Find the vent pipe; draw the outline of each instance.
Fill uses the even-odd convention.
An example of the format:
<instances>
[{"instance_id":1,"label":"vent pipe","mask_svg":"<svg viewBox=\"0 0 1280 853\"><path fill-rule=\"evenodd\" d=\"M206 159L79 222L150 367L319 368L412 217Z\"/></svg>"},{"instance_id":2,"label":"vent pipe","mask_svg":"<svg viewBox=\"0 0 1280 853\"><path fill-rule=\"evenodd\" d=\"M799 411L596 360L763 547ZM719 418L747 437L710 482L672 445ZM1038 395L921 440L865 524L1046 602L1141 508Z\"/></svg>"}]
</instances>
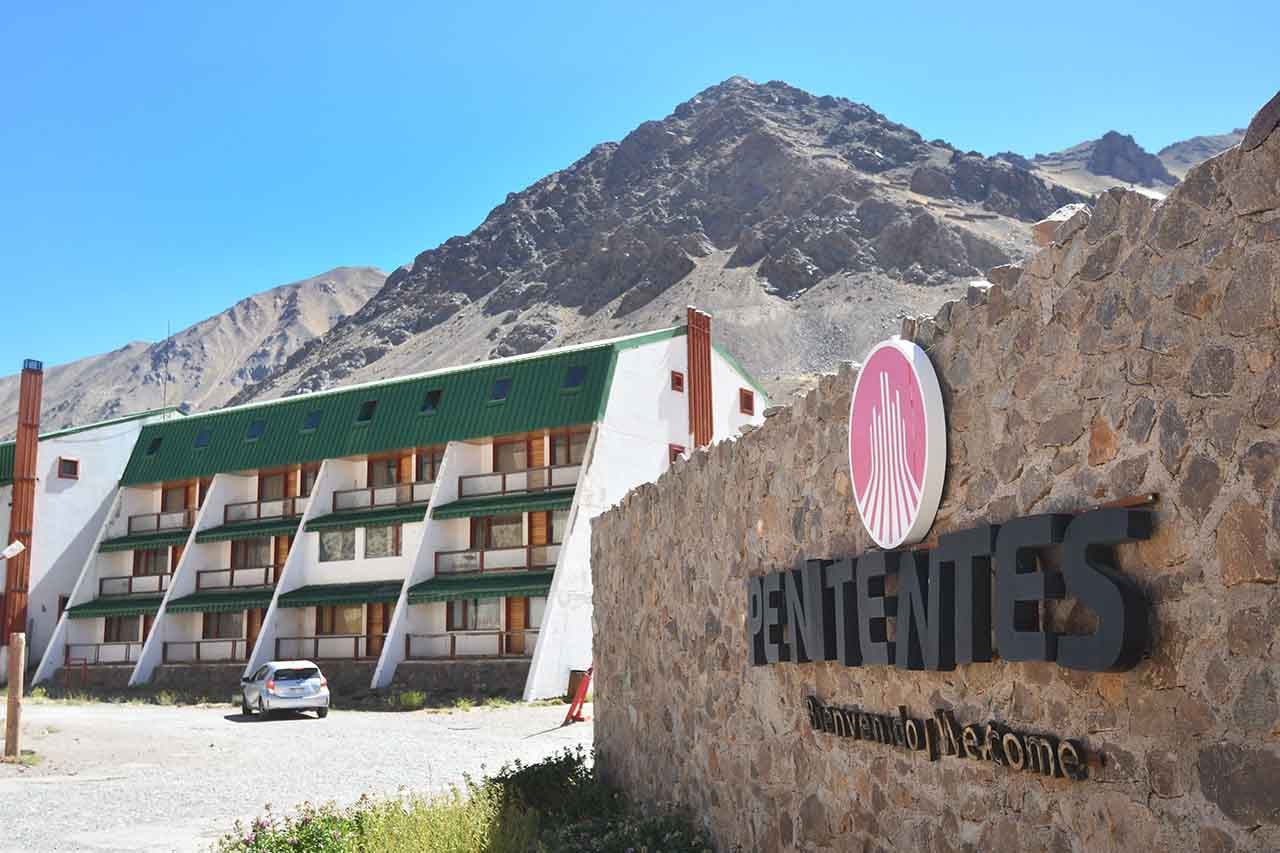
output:
<instances>
[{"instance_id":1,"label":"vent pipe","mask_svg":"<svg viewBox=\"0 0 1280 853\"><path fill-rule=\"evenodd\" d=\"M26 631L36 488L37 454L43 373L41 361L28 359L24 361L20 379L18 421L16 437L9 533L9 539L23 544L22 552L6 561L3 608L0 612L0 644L7 645L11 633Z\"/></svg>"},{"instance_id":2,"label":"vent pipe","mask_svg":"<svg viewBox=\"0 0 1280 853\"><path fill-rule=\"evenodd\" d=\"M687 351L689 426L695 448L710 445L714 434L713 421L711 358L711 316L691 306L687 309Z\"/></svg>"}]
</instances>

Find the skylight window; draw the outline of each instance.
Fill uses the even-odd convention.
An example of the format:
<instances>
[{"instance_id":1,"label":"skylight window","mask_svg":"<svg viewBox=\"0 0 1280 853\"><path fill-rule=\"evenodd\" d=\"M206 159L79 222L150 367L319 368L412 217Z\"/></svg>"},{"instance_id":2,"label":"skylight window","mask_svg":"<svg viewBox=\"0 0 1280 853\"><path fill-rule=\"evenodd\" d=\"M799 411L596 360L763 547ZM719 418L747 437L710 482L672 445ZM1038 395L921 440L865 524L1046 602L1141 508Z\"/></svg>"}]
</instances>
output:
<instances>
[{"instance_id":1,"label":"skylight window","mask_svg":"<svg viewBox=\"0 0 1280 853\"><path fill-rule=\"evenodd\" d=\"M503 402L508 398L512 385L513 380L509 376L495 380L491 391L490 402Z\"/></svg>"},{"instance_id":2,"label":"skylight window","mask_svg":"<svg viewBox=\"0 0 1280 853\"><path fill-rule=\"evenodd\" d=\"M208 446L210 441L211 433L208 428L200 428L197 433L194 440L194 449L202 449Z\"/></svg>"},{"instance_id":3,"label":"skylight window","mask_svg":"<svg viewBox=\"0 0 1280 853\"><path fill-rule=\"evenodd\" d=\"M442 389L431 389L426 392L420 411L421 414L434 414L439 407L443 393Z\"/></svg>"},{"instance_id":4,"label":"skylight window","mask_svg":"<svg viewBox=\"0 0 1280 853\"><path fill-rule=\"evenodd\" d=\"M264 434L266 427L266 420L255 420L250 423L246 431L245 440L248 442L256 441Z\"/></svg>"},{"instance_id":5,"label":"skylight window","mask_svg":"<svg viewBox=\"0 0 1280 853\"><path fill-rule=\"evenodd\" d=\"M362 403L359 409L356 420L356 424L366 424L372 421L378 404L378 400L367 400Z\"/></svg>"},{"instance_id":6,"label":"skylight window","mask_svg":"<svg viewBox=\"0 0 1280 853\"><path fill-rule=\"evenodd\" d=\"M306 432L310 432L316 430L319 426L322 414L320 410L313 410L306 415L302 426L301 431Z\"/></svg>"},{"instance_id":7,"label":"skylight window","mask_svg":"<svg viewBox=\"0 0 1280 853\"><path fill-rule=\"evenodd\" d=\"M162 437L155 437L150 442L147 448L145 455L149 457L155 455L158 451L162 443Z\"/></svg>"},{"instance_id":8,"label":"skylight window","mask_svg":"<svg viewBox=\"0 0 1280 853\"><path fill-rule=\"evenodd\" d=\"M575 390L581 387L585 381L587 369L585 365L573 365L567 369L562 387L562 390Z\"/></svg>"}]
</instances>

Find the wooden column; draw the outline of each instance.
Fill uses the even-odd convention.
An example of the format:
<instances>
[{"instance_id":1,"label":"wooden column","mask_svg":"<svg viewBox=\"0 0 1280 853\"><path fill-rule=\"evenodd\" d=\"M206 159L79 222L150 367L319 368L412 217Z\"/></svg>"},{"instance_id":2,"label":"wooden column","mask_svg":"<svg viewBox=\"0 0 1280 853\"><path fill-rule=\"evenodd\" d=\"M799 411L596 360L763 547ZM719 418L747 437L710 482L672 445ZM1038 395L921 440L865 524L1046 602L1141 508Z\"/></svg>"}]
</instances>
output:
<instances>
[{"instance_id":1,"label":"wooden column","mask_svg":"<svg viewBox=\"0 0 1280 853\"><path fill-rule=\"evenodd\" d=\"M7 715L5 733L4 754L5 758L17 758L20 754L20 724L21 702L24 687L25 633L15 632L9 638Z\"/></svg>"},{"instance_id":2,"label":"wooden column","mask_svg":"<svg viewBox=\"0 0 1280 853\"><path fill-rule=\"evenodd\" d=\"M689 414L689 427L695 447L703 447L710 444L714 435L713 422L711 355L711 316L690 306L687 311L687 394Z\"/></svg>"},{"instance_id":3,"label":"wooden column","mask_svg":"<svg viewBox=\"0 0 1280 853\"><path fill-rule=\"evenodd\" d=\"M37 451L43 374L41 362L27 359L24 363L20 379L18 422L16 434L9 535L24 546L23 551L7 561L5 568L4 604L0 612L0 637L26 633L26 628L36 487ZM3 542L0 549L10 544Z\"/></svg>"}]
</instances>

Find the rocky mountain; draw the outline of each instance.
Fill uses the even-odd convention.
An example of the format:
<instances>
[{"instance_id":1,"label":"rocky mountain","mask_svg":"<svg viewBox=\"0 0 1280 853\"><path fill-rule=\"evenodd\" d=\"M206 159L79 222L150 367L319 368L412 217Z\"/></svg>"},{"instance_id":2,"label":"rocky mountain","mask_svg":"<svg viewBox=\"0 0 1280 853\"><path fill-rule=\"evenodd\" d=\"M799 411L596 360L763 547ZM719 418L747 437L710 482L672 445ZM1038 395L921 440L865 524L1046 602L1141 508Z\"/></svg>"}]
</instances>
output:
<instances>
[{"instance_id":1,"label":"rocky mountain","mask_svg":"<svg viewBox=\"0 0 1280 853\"><path fill-rule=\"evenodd\" d=\"M372 267L340 267L318 276L274 288L241 300L230 308L156 343L133 342L117 350L45 369L41 429L51 429L85 423L168 404L200 409L220 406L245 386L263 379L306 344L330 331L336 323L365 304L384 282L386 274ZM11 435L16 424L18 376L0 377L0 434Z\"/></svg>"},{"instance_id":2,"label":"rocky mountain","mask_svg":"<svg viewBox=\"0 0 1280 853\"><path fill-rule=\"evenodd\" d=\"M1040 178L1021 164L957 150L941 140L930 141L862 104L831 96L815 96L783 83L732 78L681 104L662 120L645 122L619 142L600 143L577 162L504 199L475 230L424 252L389 276L383 288L359 311L290 357L284 368L238 394L236 401L271 397L665 325L683 318L684 305L693 303L715 314L716 333L775 391L864 351L905 313L928 312L991 267L1024 258L1030 249L1028 223L1083 195Z\"/></svg>"},{"instance_id":3,"label":"rocky mountain","mask_svg":"<svg viewBox=\"0 0 1280 853\"><path fill-rule=\"evenodd\" d=\"M1240 143L1246 132L1241 127L1225 134L1198 136L1169 145L1159 151L1157 155L1169 172L1181 179L1190 168Z\"/></svg>"},{"instance_id":4,"label":"rocky mountain","mask_svg":"<svg viewBox=\"0 0 1280 853\"><path fill-rule=\"evenodd\" d=\"M1109 131L1099 139L1083 142L1059 152L1035 155L1029 162L1034 173L1050 183L1090 195L1101 192L1113 186L1122 186L1162 197L1178 182L1178 177L1172 174L1161 160L1138 145L1132 136Z\"/></svg>"}]
</instances>

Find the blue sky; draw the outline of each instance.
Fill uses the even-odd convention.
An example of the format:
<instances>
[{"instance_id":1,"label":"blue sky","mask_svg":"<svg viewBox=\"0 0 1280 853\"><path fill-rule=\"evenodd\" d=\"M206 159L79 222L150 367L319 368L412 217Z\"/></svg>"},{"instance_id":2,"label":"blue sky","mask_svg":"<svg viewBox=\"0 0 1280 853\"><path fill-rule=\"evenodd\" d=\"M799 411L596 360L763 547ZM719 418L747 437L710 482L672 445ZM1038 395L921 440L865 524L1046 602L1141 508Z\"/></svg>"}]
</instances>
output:
<instances>
[{"instance_id":1,"label":"blue sky","mask_svg":"<svg viewBox=\"0 0 1280 853\"><path fill-rule=\"evenodd\" d=\"M1027 154L1059 149L1114 128L1131 133L1150 151L1182 137L1240 127L1280 87L1274 39L1280 28L1280 3L1235 3L1227 10L1171 1L1145 11L1135 4L722 2L427 4L13 2L0 17L0 249L10 310L7 335L0 336L0 374L14 372L28 355L56 364L183 328L254 292L342 265L372 264L390 270L455 234L468 232L504 197L650 118L660 118L697 91L735 74L859 100L930 137L989 153L1007 149Z\"/></svg>"}]
</instances>

